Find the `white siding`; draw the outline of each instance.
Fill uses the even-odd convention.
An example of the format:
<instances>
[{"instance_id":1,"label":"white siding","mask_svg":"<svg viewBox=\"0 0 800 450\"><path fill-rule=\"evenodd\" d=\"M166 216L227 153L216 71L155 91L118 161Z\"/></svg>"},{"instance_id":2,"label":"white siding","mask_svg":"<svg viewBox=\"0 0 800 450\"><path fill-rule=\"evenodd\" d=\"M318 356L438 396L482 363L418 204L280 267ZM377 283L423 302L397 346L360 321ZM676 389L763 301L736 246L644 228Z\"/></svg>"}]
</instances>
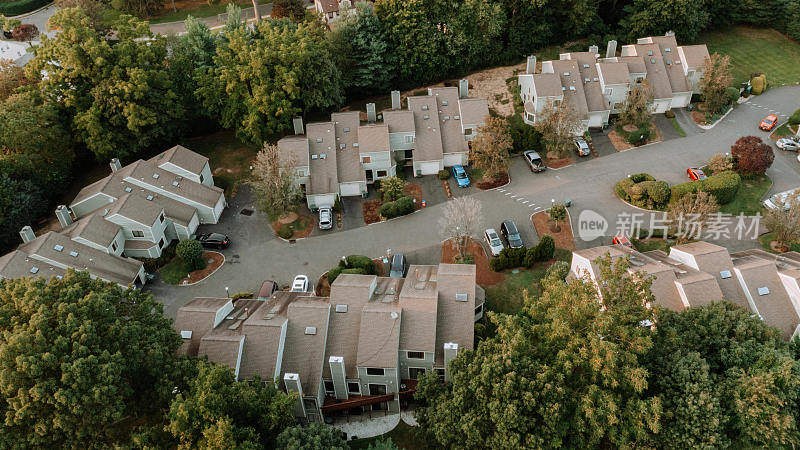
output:
<instances>
[{"instance_id":1,"label":"white siding","mask_svg":"<svg viewBox=\"0 0 800 450\"><path fill-rule=\"evenodd\" d=\"M166 162L159 165L158 167L162 168L162 169L190 180L200 183L200 179L199 175L184 169L170 162ZM206 184L205 175L203 184ZM210 168L208 173L210 179ZM208 168L208 163L205 168Z\"/></svg>"},{"instance_id":2,"label":"white siding","mask_svg":"<svg viewBox=\"0 0 800 450\"><path fill-rule=\"evenodd\" d=\"M335 201L336 195L332 193L330 194L326 194L306 195L307 202L309 209L315 210L323 206L327 206L332 207Z\"/></svg>"},{"instance_id":3,"label":"white siding","mask_svg":"<svg viewBox=\"0 0 800 450\"><path fill-rule=\"evenodd\" d=\"M366 182L353 182L349 183L340 183L340 196L358 196L362 195L362 193L367 191Z\"/></svg>"},{"instance_id":4,"label":"white siding","mask_svg":"<svg viewBox=\"0 0 800 450\"><path fill-rule=\"evenodd\" d=\"M70 207L70 208L78 219L103 206L113 202L115 199L112 197L102 193L98 193L93 196L83 200Z\"/></svg>"},{"instance_id":5,"label":"white siding","mask_svg":"<svg viewBox=\"0 0 800 450\"><path fill-rule=\"evenodd\" d=\"M433 175L437 174L439 170L442 170L443 166L443 162L440 160L436 161L414 162L414 172L415 176L419 171L423 175Z\"/></svg>"},{"instance_id":6,"label":"white siding","mask_svg":"<svg viewBox=\"0 0 800 450\"><path fill-rule=\"evenodd\" d=\"M446 167L451 167L455 165L466 165L468 160L468 153L464 152L458 153L449 153L443 155L443 165Z\"/></svg>"}]
</instances>

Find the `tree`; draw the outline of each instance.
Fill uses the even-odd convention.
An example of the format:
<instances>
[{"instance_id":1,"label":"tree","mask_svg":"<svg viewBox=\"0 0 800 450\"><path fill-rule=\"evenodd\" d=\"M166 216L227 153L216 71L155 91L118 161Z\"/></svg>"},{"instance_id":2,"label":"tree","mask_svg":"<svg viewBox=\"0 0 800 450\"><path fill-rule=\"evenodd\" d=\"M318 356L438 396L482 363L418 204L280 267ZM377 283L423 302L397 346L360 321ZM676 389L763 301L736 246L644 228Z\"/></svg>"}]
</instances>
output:
<instances>
[{"instance_id":1,"label":"tree","mask_svg":"<svg viewBox=\"0 0 800 450\"><path fill-rule=\"evenodd\" d=\"M275 19L280 18L288 18L294 22L302 22L306 13L305 3L301 0L274 0L272 6L272 12L270 13L270 17Z\"/></svg>"},{"instance_id":2,"label":"tree","mask_svg":"<svg viewBox=\"0 0 800 450\"><path fill-rule=\"evenodd\" d=\"M404 192L403 191L406 185L406 181L396 176L381 179L380 185L380 189L383 195L383 201L394 201L403 196Z\"/></svg>"},{"instance_id":3,"label":"tree","mask_svg":"<svg viewBox=\"0 0 800 450\"><path fill-rule=\"evenodd\" d=\"M24 68L16 65L11 59L0 59L0 101L3 101L9 97L14 91L18 87L34 84L35 80L27 77L24 72Z\"/></svg>"},{"instance_id":4,"label":"tree","mask_svg":"<svg viewBox=\"0 0 800 450\"><path fill-rule=\"evenodd\" d=\"M779 245L784 246L790 243L800 240L800 200L796 194L777 204L775 208L768 208L765 217L765 225L769 230L775 234L775 240Z\"/></svg>"},{"instance_id":5,"label":"tree","mask_svg":"<svg viewBox=\"0 0 800 450\"><path fill-rule=\"evenodd\" d=\"M541 111L537 116L535 127L541 134L549 157L560 157L568 152L573 140L575 136L580 134L584 127L575 109L567 101L555 102L549 99Z\"/></svg>"},{"instance_id":6,"label":"tree","mask_svg":"<svg viewBox=\"0 0 800 450\"><path fill-rule=\"evenodd\" d=\"M45 185L40 185L24 177L12 176L0 170L0 253L4 254L20 243L18 234L22 227L34 223L41 217L48 213L48 192ZM7 165L4 160L3 166Z\"/></svg>"},{"instance_id":7,"label":"tree","mask_svg":"<svg viewBox=\"0 0 800 450\"><path fill-rule=\"evenodd\" d=\"M296 426L285 429L277 438L276 445L279 448L298 450L313 450L320 449L343 450L349 449L346 441L342 438L342 434L339 430L321 423L313 423L307 426Z\"/></svg>"},{"instance_id":8,"label":"tree","mask_svg":"<svg viewBox=\"0 0 800 450\"><path fill-rule=\"evenodd\" d=\"M219 40L219 34L212 33L206 24L190 16L184 21L186 32L178 36L171 36L167 37L170 53L166 62L175 91L183 106L188 122L193 122L203 119L209 118L210 114L202 105L201 99L196 93L198 86L195 74L212 66L217 44Z\"/></svg>"},{"instance_id":9,"label":"tree","mask_svg":"<svg viewBox=\"0 0 800 450\"><path fill-rule=\"evenodd\" d=\"M100 31L107 27L107 25L104 21L104 14L110 9L110 5L100 0L55 0L54 2L60 9L75 8L80 8L89 19L91 25L95 30Z\"/></svg>"},{"instance_id":10,"label":"tree","mask_svg":"<svg viewBox=\"0 0 800 450\"><path fill-rule=\"evenodd\" d=\"M257 376L251 380L237 382L233 372L229 367L197 359L198 374L190 382L187 390L178 394L171 404L167 416L168 422L165 428L178 440L179 448L271 448L280 433L294 423L293 410L295 399L278 390L272 382L262 382Z\"/></svg>"},{"instance_id":11,"label":"tree","mask_svg":"<svg viewBox=\"0 0 800 450\"><path fill-rule=\"evenodd\" d=\"M691 0L633 0L630 5L624 6L625 17L620 21L620 27L627 32L629 42L635 42L637 38L644 36L656 36L661 35L667 30L674 31L679 41L695 41L701 31L705 29L711 20L706 7L707 2Z\"/></svg>"},{"instance_id":12,"label":"tree","mask_svg":"<svg viewBox=\"0 0 800 450\"><path fill-rule=\"evenodd\" d=\"M172 84L165 62L167 51L165 38L151 35L148 23L123 14L114 26L116 33L113 43L93 28L88 17L78 8L57 10L48 23L50 28L62 30L52 38L44 36L34 58L26 67L29 78L38 78L43 71L47 73L40 83L44 98L60 105L70 113L75 134L99 160L135 155L153 147L166 145L185 130L185 112Z\"/></svg>"},{"instance_id":13,"label":"tree","mask_svg":"<svg viewBox=\"0 0 800 450\"><path fill-rule=\"evenodd\" d=\"M679 243L685 243L693 239L699 239L704 225L714 216L718 215L719 207L713 196L707 192L703 191L695 193L689 193L684 195L678 199L669 203L667 214L672 228L671 232L677 236Z\"/></svg>"},{"instance_id":14,"label":"tree","mask_svg":"<svg viewBox=\"0 0 800 450\"><path fill-rule=\"evenodd\" d=\"M5 32L10 32L19 25L21 24L21 20L17 19L8 18L3 15L0 15L0 28Z\"/></svg>"},{"instance_id":15,"label":"tree","mask_svg":"<svg viewBox=\"0 0 800 450\"><path fill-rule=\"evenodd\" d=\"M554 224L552 228L554 232L561 232L560 223L566 220L567 216L567 211L565 206L561 203L557 203L552 205L548 212L550 219Z\"/></svg>"},{"instance_id":16,"label":"tree","mask_svg":"<svg viewBox=\"0 0 800 450\"><path fill-rule=\"evenodd\" d=\"M343 99L340 73L333 62L321 26L311 22L295 24L286 19L261 21L254 32L243 26L233 26L225 35L227 39L218 45L212 66L198 72L198 95L204 107L216 117L224 127L233 127L241 139L260 145L269 138L291 129L291 119L299 114L324 111L339 105Z\"/></svg>"},{"instance_id":17,"label":"tree","mask_svg":"<svg viewBox=\"0 0 800 450\"><path fill-rule=\"evenodd\" d=\"M451 17L447 21L446 43L452 67L457 72L462 72L496 63L503 50L503 43L502 38L507 22L505 11L500 3L481 0L465 0L448 12Z\"/></svg>"},{"instance_id":18,"label":"tree","mask_svg":"<svg viewBox=\"0 0 800 450\"><path fill-rule=\"evenodd\" d=\"M774 159L774 153L772 147L764 143L759 137L753 136L746 136L738 139L731 148L731 155L736 171L743 176L747 176L762 175L771 166Z\"/></svg>"},{"instance_id":19,"label":"tree","mask_svg":"<svg viewBox=\"0 0 800 450\"><path fill-rule=\"evenodd\" d=\"M469 241L477 235L478 228L480 224L481 214L481 205L480 201L472 197L458 197L447 202L443 211L443 215L439 223L442 235L446 239L453 239L458 249L459 255L462 260L466 257L466 252Z\"/></svg>"},{"instance_id":20,"label":"tree","mask_svg":"<svg viewBox=\"0 0 800 450\"><path fill-rule=\"evenodd\" d=\"M629 124L637 126L639 128L648 128L652 119L652 106L654 98L653 90L647 79L634 85L624 102L620 110L619 117L621 123L626 125Z\"/></svg>"},{"instance_id":21,"label":"tree","mask_svg":"<svg viewBox=\"0 0 800 450\"><path fill-rule=\"evenodd\" d=\"M39 31L37 27L33 24L20 24L13 29L12 34L13 39L19 42L28 42L31 46L33 45L29 43L39 35Z\"/></svg>"},{"instance_id":22,"label":"tree","mask_svg":"<svg viewBox=\"0 0 800 450\"><path fill-rule=\"evenodd\" d=\"M69 269L62 279L25 278L0 280L0 358L0 384L3 431L0 435L0 446L7 448L80 448L113 447L127 442L126 424L135 423L155 415L167 405L173 389L180 384L180 363L175 354L181 344L180 336L172 329L171 319L163 316L163 306L150 294L137 289L124 289L117 285L90 278L87 271L76 272Z\"/></svg>"},{"instance_id":23,"label":"tree","mask_svg":"<svg viewBox=\"0 0 800 450\"><path fill-rule=\"evenodd\" d=\"M479 127L477 137L472 141L469 153L469 159L475 168L483 169L486 178L495 177L508 171L509 161L509 152L513 147L513 142L511 138L509 126L505 119L497 117L489 117L485 126Z\"/></svg>"},{"instance_id":24,"label":"tree","mask_svg":"<svg viewBox=\"0 0 800 450\"><path fill-rule=\"evenodd\" d=\"M731 73L730 60L730 56L713 53L704 63L703 73L698 85L705 104L706 110L715 113L722 112L723 108L727 107L729 103L729 98L727 90L733 80Z\"/></svg>"},{"instance_id":25,"label":"tree","mask_svg":"<svg viewBox=\"0 0 800 450\"><path fill-rule=\"evenodd\" d=\"M296 162L290 153L281 154L277 145L265 144L263 148L257 155L253 165L253 171L250 183L255 192L257 201L261 209L271 215L280 216L293 209L299 200L301 195L297 181L295 169Z\"/></svg>"},{"instance_id":26,"label":"tree","mask_svg":"<svg viewBox=\"0 0 800 450\"><path fill-rule=\"evenodd\" d=\"M707 167L714 174L732 170L733 168L733 163L730 157L720 153L717 153L710 158Z\"/></svg>"},{"instance_id":27,"label":"tree","mask_svg":"<svg viewBox=\"0 0 800 450\"><path fill-rule=\"evenodd\" d=\"M163 8L166 0L111 0L111 5L114 9L124 13L133 15L139 18L145 18L150 17Z\"/></svg>"},{"instance_id":28,"label":"tree","mask_svg":"<svg viewBox=\"0 0 800 450\"><path fill-rule=\"evenodd\" d=\"M649 327L639 326L644 321L653 320L653 312L646 305L655 301L649 289L651 280L642 278L638 273L628 276L626 260L619 260L613 267L609 256L598 261L601 268L599 282L573 278L567 282L553 278L544 280L542 294L538 299L525 294L522 312L512 315L489 313L489 321L498 328L495 335L482 341L474 351L464 351L448 364L450 380L444 385L432 371L420 381L415 398L422 403L417 409L416 418L429 437L444 448L594 448L647 447L658 430L661 406L659 397L648 393L648 372L641 366L652 347Z\"/></svg>"},{"instance_id":29,"label":"tree","mask_svg":"<svg viewBox=\"0 0 800 450\"><path fill-rule=\"evenodd\" d=\"M176 255L182 259L185 265L187 271L191 272L191 271L204 269L206 266L206 262L203 256L203 248L201 243L194 239L181 239L176 248Z\"/></svg>"}]
</instances>

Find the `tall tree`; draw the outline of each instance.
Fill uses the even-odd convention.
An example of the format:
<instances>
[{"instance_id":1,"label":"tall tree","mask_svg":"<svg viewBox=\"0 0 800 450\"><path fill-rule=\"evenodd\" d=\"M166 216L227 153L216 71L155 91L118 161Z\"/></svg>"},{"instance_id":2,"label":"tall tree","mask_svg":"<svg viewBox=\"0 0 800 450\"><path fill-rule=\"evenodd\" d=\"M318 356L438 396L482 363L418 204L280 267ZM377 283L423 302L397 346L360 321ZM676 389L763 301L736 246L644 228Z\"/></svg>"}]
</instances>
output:
<instances>
[{"instance_id":1,"label":"tall tree","mask_svg":"<svg viewBox=\"0 0 800 450\"><path fill-rule=\"evenodd\" d=\"M301 0L274 0L272 3L272 12L270 13L270 17L275 18L288 18L295 22L300 22L304 19L306 12L305 2Z\"/></svg>"},{"instance_id":2,"label":"tall tree","mask_svg":"<svg viewBox=\"0 0 800 450\"><path fill-rule=\"evenodd\" d=\"M83 448L110 447L127 441L124 421L131 424L165 408L176 384L178 366L175 354L182 341L164 316L162 304L155 301L151 294L134 289L125 290L115 284L91 279L88 273L69 270L62 280L53 278L49 281L31 278L0 280L0 384L3 431L0 435L0 446L7 448Z\"/></svg>"},{"instance_id":3,"label":"tall tree","mask_svg":"<svg viewBox=\"0 0 800 450\"><path fill-rule=\"evenodd\" d=\"M731 148L731 156L733 160L736 171L744 176L762 175L771 166L774 160L774 153L772 147L766 144L758 136L746 136L738 139Z\"/></svg>"},{"instance_id":4,"label":"tall tree","mask_svg":"<svg viewBox=\"0 0 800 450\"><path fill-rule=\"evenodd\" d=\"M633 42L639 37L663 35L667 31L671 30L675 32L678 41L694 41L698 36L708 25L710 21L706 0L634 0L631 4L625 7L625 16L620 22L620 27L627 32L628 39Z\"/></svg>"},{"instance_id":5,"label":"tall tree","mask_svg":"<svg viewBox=\"0 0 800 450\"><path fill-rule=\"evenodd\" d=\"M211 32L206 24L189 15L185 21L186 33L179 36L168 36L169 55L166 62L173 85L186 113L187 121L195 121L210 114L201 106L201 102L196 93L198 87L196 74L212 67L217 44L219 40L219 35Z\"/></svg>"},{"instance_id":6,"label":"tall tree","mask_svg":"<svg viewBox=\"0 0 800 450\"><path fill-rule=\"evenodd\" d=\"M765 225L775 236L775 241L782 246L793 242L800 241L800 199L798 199L798 194L787 198L777 204L775 208L768 208L765 217Z\"/></svg>"},{"instance_id":7,"label":"tall tree","mask_svg":"<svg viewBox=\"0 0 800 450\"><path fill-rule=\"evenodd\" d=\"M678 243L685 243L693 239L700 239L702 231L708 221L715 217L719 211L719 206L714 197L709 193L704 191L700 191L696 193L689 193L669 203L667 214L670 221L671 230L678 238Z\"/></svg>"},{"instance_id":8,"label":"tall tree","mask_svg":"<svg viewBox=\"0 0 800 450\"><path fill-rule=\"evenodd\" d=\"M462 261L466 255L466 251L469 240L475 238L478 232L478 228L482 219L481 212L482 207L480 201L472 197L458 197L446 203L439 224L443 239L454 239Z\"/></svg>"},{"instance_id":9,"label":"tall tree","mask_svg":"<svg viewBox=\"0 0 800 450\"><path fill-rule=\"evenodd\" d=\"M619 117L621 123L634 125L638 127L642 127L647 128L651 122L652 118L652 106L654 99L653 89L647 80L643 80L642 83L636 84L631 89L620 110Z\"/></svg>"},{"instance_id":10,"label":"tall tree","mask_svg":"<svg viewBox=\"0 0 800 450\"><path fill-rule=\"evenodd\" d=\"M576 110L565 100L557 103L553 101L548 101L537 116L535 127L541 134L549 157L559 157L568 152L573 140L575 136L579 134L583 128L582 122L578 115Z\"/></svg>"},{"instance_id":11,"label":"tall tree","mask_svg":"<svg viewBox=\"0 0 800 450\"><path fill-rule=\"evenodd\" d=\"M277 441L278 448L298 450L314 450L318 449L345 450L349 449L347 443L342 437L340 432L335 428L319 423L315 423L308 426L296 426L288 428L279 435Z\"/></svg>"},{"instance_id":12,"label":"tall tree","mask_svg":"<svg viewBox=\"0 0 800 450\"><path fill-rule=\"evenodd\" d=\"M271 215L280 216L293 208L301 198L295 171L296 161L288 154L282 155L275 144L265 144L263 148L257 155L253 165L253 172L250 184L254 189L257 201L261 209Z\"/></svg>"},{"instance_id":13,"label":"tall tree","mask_svg":"<svg viewBox=\"0 0 800 450\"><path fill-rule=\"evenodd\" d=\"M165 62L167 52L165 39L151 34L147 23L123 14L115 24L116 38L113 42L93 28L88 17L78 8L58 10L48 22L50 28L62 30L52 38L44 36L34 58L26 67L29 76L34 77L42 72L47 73L40 84L46 99L55 101L71 112L77 137L84 142L99 160L136 155L154 146L164 145L183 132L185 112L172 84Z\"/></svg>"},{"instance_id":14,"label":"tall tree","mask_svg":"<svg viewBox=\"0 0 800 450\"><path fill-rule=\"evenodd\" d=\"M721 112L722 109L728 106L728 99L727 90L733 80L730 70L730 56L713 53L704 63L703 74L699 82L699 88L704 100L707 111L714 112Z\"/></svg>"},{"instance_id":15,"label":"tall tree","mask_svg":"<svg viewBox=\"0 0 800 450\"><path fill-rule=\"evenodd\" d=\"M17 66L11 59L0 59L0 101L3 101L7 98L19 87L27 85L34 84L36 80L26 76L23 67Z\"/></svg>"},{"instance_id":16,"label":"tall tree","mask_svg":"<svg viewBox=\"0 0 800 450\"><path fill-rule=\"evenodd\" d=\"M501 0L507 17L507 25L504 31L502 60L507 61L517 60L545 47L552 39L556 25L552 17L555 13L555 8L550 8L547 2L532 2L528 0Z\"/></svg>"},{"instance_id":17,"label":"tall tree","mask_svg":"<svg viewBox=\"0 0 800 450\"><path fill-rule=\"evenodd\" d=\"M472 141L469 153L469 159L473 166L483 170L487 178L497 176L508 171L509 161L509 152L513 147L509 126L505 119L496 117L489 117L486 125L479 128L477 137Z\"/></svg>"},{"instance_id":18,"label":"tall tree","mask_svg":"<svg viewBox=\"0 0 800 450\"><path fill-rule=\"evenodd\" d=\"M506 15L500 3L484 0L466 0L456 6L455 10L449 11L453 18L448 21L448 30L446 37L452 73L459 73L497 63L503 50L502 36L505 30L507 23Z\"/></svg>"}]
</instances>

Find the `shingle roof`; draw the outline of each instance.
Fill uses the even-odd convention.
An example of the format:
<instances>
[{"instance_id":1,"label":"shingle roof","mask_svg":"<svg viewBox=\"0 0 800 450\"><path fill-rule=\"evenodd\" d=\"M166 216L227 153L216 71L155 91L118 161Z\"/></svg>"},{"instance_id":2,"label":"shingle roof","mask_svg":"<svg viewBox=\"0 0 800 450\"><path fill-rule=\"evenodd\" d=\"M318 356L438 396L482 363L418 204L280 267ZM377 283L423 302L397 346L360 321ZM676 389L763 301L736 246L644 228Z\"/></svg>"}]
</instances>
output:
<instances>
[{"instance_id":1,"label":"shingle roof","mask_svg":"<svg viewBox=\"0 0 800 450\"><path fill-rule=\"evenodd\" d=\"M291 158L294 162L296 166L305 166L309 165L309 139L304 135L291 135L280 139L277 144L280 152L283 156L284 160Z\"/></svg>"},{"instance_id":2,"label":"shingle roof","mask_svg":"<svg viewBox=\"0 0 800 450\"><path fill-rule=\"evenodd\" d=\"M146 226L152 226L163 210L161 206L137 195L126 194L118 199L108 208L108 213L104 216L109 219L116 215L135 221Z\"/></svg>"},{"instance_id":3,"label":"shingle roof","mask_svg":"<svg viewBox=\"0 0 800 450\"><path fill-rule=\"evenodd\" d=\"M192 173L199 175L208 163L208 158L190 150L180 145L177 145L169 149L150 159L149 162L155 163L158 166L169 162Z\"/></svg>"},{"instance_id":4,"label":"shingle roof","mask_svg":"<svg viewBox=\"0 0 800 450\"><path fill-rule=\"evenodd\" d=\"M285 341L285 348L292 350L284 352L281 379L285 373L295 373L299 374L303 392L309 395L316 395L321 378L324 363L325 345L328 329L328 324L330 312L330 305L327 298L309 297L300 297L290 304L287 311L288 323ZM310 333L312 327L314 334L306 334L307 328Z\"/></svg>"},{"instance_id":5,"label":"shingle roof","mask_svg":"<svg viewBox=\"0 0 800 450\"><path fill-rule=\"evenodd\" d=\"M589 109L579 68L577 61L571 60L556 60L547 62L552 63L553 70L560 79L562 87L567 89L563 91L564 100L568 102L575 110L578 116L581 120L588 120L588 113Z\"/></svg>"},{"instance_id":6,"label":"shingle roof","mask_svg":"<svg viewBox=\"0 0 800 450\"><path fill-rule=\"evenodd\" d=\"M653 89L654 99L660 99L671 98L673 93L670 81L663 60L660 56L645 56L645 64L647 72L647 80L652 88Z\"/></svg>"},{"instance_id":7,"label":"shingle roof","mask_svg":"<svg viewBox=\"0 0 800 450\"><path fill-rule=\"evenodd\" d=\"M362 309L360 327L358 339L357 366L362 367L392 368L397 367L399 338L401 321L401 309L395 304L389 304L373 302L368 304Z\"/></svg>"},{"instance_id":8,"label":"shingle roof","mask_svg":"<svg viewBox=\"0 0 800 450\"><path fill-rule=\"evenodd\" d=\"M779 328L782 332L784 339L790 339L800 321L798 315L777 274L777 269L773 262L755 257L748 256L741 258L734 258L735 268L745 285L760 315L767 324ZM765 288L768 290L766 294L762 294L758 291Z\"/></svg>"},{"instance_id":9,"label":"shingle roof","mask_svg":"<svg viewBox=\"0 0 800 450\"><path fill-rule=\"evenodd\" d=\"M414 117L416 144L413 157L414 161L426 161L441 160L443 157L443 149L441 133L438 117L437 103L435 98L431 96L411 96L407 98L409 109L413 112ZM427 106L427 110L422 108Z\"/></svg>"},{"instance_id":10,"label":"shingle roof","mask_svg":"<svg viewBox=\"0 0 800 450\"><path fill-rule=\"evenodd\" d=\"M329 327L330 331L324 360L326 361L323 370L325 377L330 376L330 368L327 362L330 356L338 356L344 359L346 376L350 378L357 378L357 357L359 334L361 323L361 309L370 301L372 288L376 281L375 275L340 274L331 286L330 301L333 309ZM336 305L347 305L346 311L336 311Z\"/></svg>"},{"instance_id":11,"label":"shingle roof","mask_svg":"<svg viewBox=\"0 0 800 450\"><path fill-rule=\"evenodd\" d=\"M732 276L733 270L733 263L726 248L706 242L699 241L697 242L673 246L670 250L670 256L684 260L689 259L689 263L699 270L710 274L714 276L722 292L723 298L749 310L748 303L737 280ZM722 271L729 271L731 276L722 277ZM684 257L681 253L688 255Z\"/></svg>"},{"instance_id":12,"label":"shingle roof","mask_svg":"<svg viewBox=\"0 0 800 450\"><path fill-rule=\"evenodd\" d=\"M647 70L645 63L644 58L637 56L623 56L616 59L626 64L628 68L629 73L634 74L646 74Z\"/></svg>"},{"instance_id":13,"label":"shingle roof","mask_svg":"<svg viewBox=\"0 0 800 450\"><path fill-rule=\"evenodd\" d=\"M106 247L110 246L122 227L118 225L106 220L100 213L93 213L74 222L62 230L62 233L67 235L72 239L81 238L99 245Z\"/></svg>"},{"instance_id":14,"label":"shingle roof","mask_svg":"<svg viewBox=\"0 0 800 450\"><path fill-rule=\"evenodd\" d=\"M453 342L459 344L459 351L473 350L474 334L474 316L476 287L476 269L474 265L440 264L438 272L438 304L436 330L435 361L439 364L443 364L443 347L445 343ZM467 301L458 301L458 294L466 294Z\"/></svg>"},{"instance_id":15,"label":"shingle roof","mask_svg":"<svg viewBox=\"0 0 800 450\"><path fill-rule=\"evenodd\" d=\"M438 112L439 126L441 130L442 142L442 149L443 153L463 153L468 151L467 144L463 134L462 123L467 124L477 124L481 122L466 122L460 111L460 102L458 92L458 88L454 87L430 88L430 94L435 98ZM454 119L461 114L459 120Z\"/></svg>"},{"instance_id":16,"label":"shingle roof","mask_svg":"<svg viewBox=\"0 0 800 450\"><path fill-rule=\"evenodd\" d=\"M383 151L387 152L390 150L389 141L389 127L385 124L361 125L358 130L359 140L359 145L358 150L360 153L383 152Z\"/></svg>"},{"instance_id":17,"label":"shingle roof","mask_svg":"<svg viewBox=\"0 0 800 450\"><path fill-rule=\"evenodd\" d=\"M321 6L323 13L338 12L339 10L339 4L338 0L315 0L315 2Z\"/></svg>"},{"instance_id":18,"label":"shingle roof","mask_svg":"<svg viewBox=\"0 0 800 450\"><path fill-rule=\"evenodd\" d=\"M561 96L562 92L561 87L562 87L560 78L554 73L539 73L539 74L532 74L534 91L536 96Z\"/></svg>"},{"instance_id":19,"label":"shingle roof","mask_svg":"<svg viewBox=\"0 0 800 450\"><path fill-rule=\"evenodd\" d=\"M388 127L389 133L409 133L415 131L414 124L414 116L412 111L404 110L384 110L382 113L384 122Z\"/></svg>"},{"instance_id":20,"label":"shingle roof","mask_svg":"<svg viewBox=\"0 0 800 450\"><path fill-rule=\"evenodd\" d=\"M0 279L4 278L11 279L36 276L48 279L54 276L64 276L67 271L60 267L49 264L42 261L31 258L23 252L16 250L0 257ZM36 270L35 274L31 272L32 269Z\"/></svg>"},{"instance_id":21,"label":"shingle roof","mask_svg":"<svg viewBox=\"0 0 800 450\"><path fill-rule=\"evenodd\" d=\"M175 174L160 168L156 167L151 163L140 160L131 173L125 180L131 183L157 192L159 188L178 196L189 199L209 207L214 207L223 195L223 190L215 186L209 186L184 178L179 179ZM174 181L178 182L178 186L173 185ZM158 179L152 176L158 174Z\"/></svg>"},{"instance_id":22,"label":"shingle roof","mask_svg":"<svg viewBox=\"0 0 800 450\"><path fill-rule=\"evenodd\" d=\"M207 356L209 361L215 362L219 364L223 364L235 371L237 368L237 363L240 350L244 344L245 336L240 334L234 335L220 335L210 334L203 337L200 342L198 350L198 357Z\"/></svg>"},{"instance_id":23,"label":"shingle roof","mask_svg":"<svg viewBox=\"0 0 800 450\"><path fill-rule=\"evenodd\" d=\"M630 74L628 68L628 64L621 62L605 62L597 64L599 74L606 85L613 84L626 84L630 83Z\"/></svg>"},{"instance_id":24,"label":"shingle roof","mask_svg":"<svg viewBox=\"0 0 800 450\"><path fill-rule=\"evenodd\" d=\"M331 119L334 124L336 138L335 143L336 162L338 182L342 183L351 182L366 182L365 171L361 169L360 154L361 148L354 147L354 142L359 142L359 147L361 138L359 130L360 119L357 111L350 112L331 113Z\"/></svg>"},{"instance_id":25,"label":"shingle roof","mask_svg":"<svg viewBox=\"0 0 800 450\"><path fill-rule=\"evenodd\" d=\"M703 67L706 59L710 58L710 57L706 44L697 45L679 46L679 53L684 55L685 64L690 68L694 68L697 69Z\"/></svg>"},{"instance_id":26,"label":"shingle roof","mask_svg":"<svg viewBox=\"0 0 800 450\"><path fill-rule=\"evenodd\" d=\"M478 125L485 124L489 115L488 103L486 99L478 98L467 98L459 100L459 109L462 123L468 125Z\"/></svg>"},{"instance_id":27,"label":"shingle roof","mask_svg":"<svg viewBox=\"0 0 800 450\"><path fill-rule=\"evenodd\" d=\"M338 193L339 189L338 183L337 154L335 147L335 131L333 122L323 122L319 123L309 123L307 126L307 132L311 157L310 164L310 185L308 188L308 193L312 194L323 194Z\"/></svg>"}]
</instances>

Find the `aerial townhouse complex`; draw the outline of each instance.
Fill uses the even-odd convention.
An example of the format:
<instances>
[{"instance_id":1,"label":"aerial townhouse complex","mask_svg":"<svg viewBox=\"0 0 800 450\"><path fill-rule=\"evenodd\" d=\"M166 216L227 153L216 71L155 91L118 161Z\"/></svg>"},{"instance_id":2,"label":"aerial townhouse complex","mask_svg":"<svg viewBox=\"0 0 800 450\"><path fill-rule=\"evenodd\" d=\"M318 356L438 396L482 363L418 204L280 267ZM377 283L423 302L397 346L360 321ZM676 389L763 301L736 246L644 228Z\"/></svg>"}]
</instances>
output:
<instances>
[{"instance_id":1,"label":"aerial townhouse complex","mask_svg":"<svg viewBox=\"0 0 800 450\"><path fill-rule=\"evenodd\" d=\"M570 276L587 278L596 282L599 275L596 259L609 254L613 262L621 258L628 258L630 262L629 272L642 272L654 277L651 290L658 305L677 311L722 300L733 302L749 310L768 324L781 330L784 338L788 340L800 333L800 253L790 252L781 255L771 254L759 249L749 250L730 254L726 248L700 241L671 247L668 254L660 250L640 253L630 248L616 245L574 251Z\"/></svg>"},{"instance_id":2,"label":"aerial townhouse complex","mask_svg":"<svg viewBox=\"0 0 800 450\"><path fill-rule=\"evenodd\" d=\"M172 240L189 238L201 223L217 223L226 204L223 191L215 186L208 159L181 146L176 146L148 160L139 160L123 167L116 158L111 161L111 174L81 190L69 206L59 205L55 212L61 227L61 231L49 231L37 237L30 226L25 226L20 232L23 243L14 251L0 258L0 278L15 278L24 276L61 277L69 268L88 271L92 277L114 282L123 286L144 284L146 275L142 263L132 257L156 258Z\"/></svg>"},{"instance_id":3,"label":"aerial townhouse complex","mask_svg":"<svg viewBox=\"0 0 800 450\"><path fill-rule=\"evenodd\" d=\"M672 108L688 107L693 93L697 93L705 61L709 56L706 44L678 46L673 32L663 36L640 38L636 44L623 45L617 57L617 41L609 41L605 57L601 59L597 46L591 46L588 52L561 53L559 60L542 61L541 72L537 72L536 56L529 56L525 73L518 75L520 94L524 107L524 121L532 126L536 123L537 117L548 103L558 104L566 100L577 113L583 124L582 133L591 128L608 125L610 115L618 113L632 87L646 80L653 90L653 113L662 113Z\"/></svg>"},{"instance_id":4,"label":"aerial townhouse complex","mask_svg":"<svg viewBox=\"0 0 800 450\"><path fill-rule=\"evenodd\" d=\"M402 109L400 91L391 92L392 108L376 115L375 103L367 104L366 122L362 122L360 112L352 111L333 113L329 122L310 123L304 128L301 118L295 119L294 128L295 134L278 140L279 151L286 170L294 170L297 181L305 195L310 209L333 205L338 196L362 196L367 194L367 186L376 180L393 176L407 164L412 166L415 176L432 175L445 168L468 162L469 143L476 135L478 127L485 125L489 113L486 99L468 98L468 80L459 81L459 87L444 87L430 88L427 95L407 97L407 109Z\"/></svg>"},{"instance_id":5,"label":"aerial townhouse complex","mask_svg":"<svg viewBox=\"0 0 800 450\"><path fill-rule=\"evenodd\" d=\"M474 322L483 316L484 291L476 283L475 265L441 264L437 265L411 265L406 278L390 278L371 275L341 274L334 280L329 297L317 297L310 293L279 291L266 301L221 298L196 298L178 310L174 326L183 338L182 352L228 365L240 381L258 375L264 380L273 380L280 389L299 395L294 414L303 421L318 422L325 416L365 410L399 412L400 401L414 394L418 376L435 370L444 380L450 378L445 365L461 351L473 348Z\"/></svg>"}]
</instances>

